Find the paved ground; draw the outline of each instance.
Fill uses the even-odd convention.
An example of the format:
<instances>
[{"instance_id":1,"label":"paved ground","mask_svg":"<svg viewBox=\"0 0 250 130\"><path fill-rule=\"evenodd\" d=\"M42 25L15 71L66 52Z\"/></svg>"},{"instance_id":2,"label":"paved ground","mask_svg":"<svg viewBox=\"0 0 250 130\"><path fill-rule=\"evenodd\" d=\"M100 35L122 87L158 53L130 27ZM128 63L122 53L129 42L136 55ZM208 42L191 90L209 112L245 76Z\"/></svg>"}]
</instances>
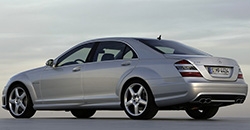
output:
<instances>
[{"instance_id":1,"label":"paved ground","mask_svg":"<svg viewBox=\"0 0 250 130\"><path fill-rule=\"evenodd\" d=\"M124 112L120 111L99 111L90 119L76 119L68 112L66 113L62 111L56 112L53 111L37 112L35 116L30 119L15 119L6 111L2 112L4 113L0 113L0 130L250 130L250 116L242 117L224 117L219 114L213 118L209 120L194 120L187 116L185 112L163 111L159 112L154 119L150 120L132 120L128 118ZM223 114L223 111L220 112Z\"/></svg>"},{"instance_id":2,"label":"paved ground","mask_svg":"<svg viewBox=\"0 0 250 130\"><path fill-rule=\"evenodd\" d=\"M29 119L24 119L4 118L0 119L0 130L250 130L250 118L214 118L210 120L202 121L193 120L189 118L155 118L152 120L140 121L142 120L133 120L126 118L112 118L108 117L104 118L96 117L89 119L77 119L70 117L67 118L63 117L52 118L37 117Z\"/></svg>"}]
</instances>

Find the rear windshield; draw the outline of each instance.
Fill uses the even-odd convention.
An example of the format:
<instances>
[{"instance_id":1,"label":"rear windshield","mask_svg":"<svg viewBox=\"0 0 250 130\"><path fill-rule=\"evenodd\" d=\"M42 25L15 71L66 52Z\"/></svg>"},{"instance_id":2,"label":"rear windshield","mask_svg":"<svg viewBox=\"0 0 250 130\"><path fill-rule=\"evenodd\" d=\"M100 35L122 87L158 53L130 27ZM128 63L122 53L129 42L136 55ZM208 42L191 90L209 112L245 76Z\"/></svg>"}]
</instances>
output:
<instances>
[{"instance_id":1,"label":"rear windshield","mask_svg":"<svg viewBox=\"0 0 250 130\"><path fill-rule=\"evenodd\" d=\"M174 41L162 40L146 39L136 39L143 43L162 54L173 54L196 55L210 55L206 53L199 50L185 45Z\"/></svg>"}]
</instances>

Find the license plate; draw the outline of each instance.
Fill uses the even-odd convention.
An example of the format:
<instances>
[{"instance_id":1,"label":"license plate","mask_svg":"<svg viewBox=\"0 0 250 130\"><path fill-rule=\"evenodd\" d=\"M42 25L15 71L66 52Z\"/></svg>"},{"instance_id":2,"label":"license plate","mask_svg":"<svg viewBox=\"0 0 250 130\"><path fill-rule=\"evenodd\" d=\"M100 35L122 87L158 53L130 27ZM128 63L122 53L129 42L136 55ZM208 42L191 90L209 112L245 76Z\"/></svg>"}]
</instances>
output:
<instances>
[{"instance_id":1,"label":"license plate","mask_svg":"<svg viewBox=\"0 0 250 130\"><path fill-rule=\"evenodd\" d=\"M213 76L222 76L229 77L231 75L232 69L231 67L206 67L210 75L211 74Z\"/></svg>"}]
</instances>

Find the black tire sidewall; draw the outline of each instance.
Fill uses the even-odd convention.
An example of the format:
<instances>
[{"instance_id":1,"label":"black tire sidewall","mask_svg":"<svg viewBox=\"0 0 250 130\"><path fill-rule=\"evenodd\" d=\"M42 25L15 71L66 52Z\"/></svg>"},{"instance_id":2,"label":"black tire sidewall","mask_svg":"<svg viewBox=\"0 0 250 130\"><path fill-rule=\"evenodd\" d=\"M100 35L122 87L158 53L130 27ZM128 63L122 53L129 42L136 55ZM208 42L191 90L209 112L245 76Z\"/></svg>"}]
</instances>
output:
<instances>
[{"instance_id":1,"label":"black tire sidewall","mask_svg":"<svg viewBox=\"0 0 250 130\"><path fill-rule=\"evenodd\" d=\"M213 117L214 116L215 116L219 109L218 107L205 107L203 110L203 112L198 111L200 110L195 110L187 109L186 112L189 116L195 119L202 119L200 120L204 119L208 119Z\"/></svg>"},{"instance_id":2,"label":"black tire sidewall","mask_svg":"<svg viewBox=\"0 0 250 130\"><path fill-rule=\"evenodd\" d=\"M96 110L88 109L90 110L75 109L77 110L71 110L71 114L77 118L89 118L95 114Z\"/></svg>"}]
</instances>

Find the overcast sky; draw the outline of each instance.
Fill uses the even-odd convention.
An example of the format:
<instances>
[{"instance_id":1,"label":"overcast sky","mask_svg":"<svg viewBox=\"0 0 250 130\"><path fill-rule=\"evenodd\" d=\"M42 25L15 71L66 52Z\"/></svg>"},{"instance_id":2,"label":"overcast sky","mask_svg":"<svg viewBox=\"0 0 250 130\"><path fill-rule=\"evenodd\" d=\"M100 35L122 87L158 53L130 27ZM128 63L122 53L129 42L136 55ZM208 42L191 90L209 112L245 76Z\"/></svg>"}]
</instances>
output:
<instances>
[{"instance_id":1,"label":"overcast sky","mask_svg":"<svg viewBox=\"0 0 250 130\"><path fill-rule=\"evenodd\" d=\"M54 58L64 51L76 44L86 40L102 37L119 36L126 36L155 38L161 34L163 39L169 39L178 41L202 50L216 56L232 58L238 61L242 69L246 82L250 83L250 62L249 58L250 50L250 0L153 0L69 0L0 0L0 58L1 60L0 91L11 76L19 72L36 67L43 66L47 59ZM237 105L225 108L220 111L218 115L223 116L250 116L250 100L248 99L244 105ZM0 114L7 113L1 109Z\"/></svg>"}]
</instances>

